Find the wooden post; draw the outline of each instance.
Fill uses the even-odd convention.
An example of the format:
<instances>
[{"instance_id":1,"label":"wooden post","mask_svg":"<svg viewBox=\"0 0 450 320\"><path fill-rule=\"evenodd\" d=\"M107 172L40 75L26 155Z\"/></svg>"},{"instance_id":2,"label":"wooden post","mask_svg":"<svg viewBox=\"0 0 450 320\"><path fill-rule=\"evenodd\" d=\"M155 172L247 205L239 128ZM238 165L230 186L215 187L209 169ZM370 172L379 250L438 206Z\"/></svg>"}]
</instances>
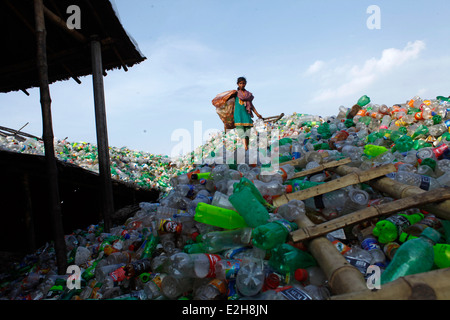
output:
<instances>
[{"instance_id":1,"label":"wooden post","mask_svg":"<svg viewBox=\"0 0 450 320\"><path fill-rule=\"evenodd\" d=\"M114 208L112 187L109 150L107 128L105 101L104 93L103 74L101 43L93 36L91 43L91 47L93 79L93 83L95 110L97 141L99 166L101 205L104 221L104 228L105 232L110 232L111 224L111 217L114 212Z\"/></svg>"},{"instance_id":2,"label":"wooden post","mask_svg":"<svg viewBox=\"0 0 450 320\"><path fill-rule=\"evenodd\" d=\"M50 205L54 237L58 271L59 275L66 274L67 266L66 247L65 243L63 226L61 214L61 209L58 182L58 176L56 160L54 148L54 139L52 126L51 105L51 100L49 88L48 71L46 48L46 34L43 4L43 0L34 0L35 19L36 27L37 53L37 63L40 86L40 98L43 122L43 136L45 151L46 166L47 170L49 187Z\"/></svg>"},{"instance_id":3,"label":"wooden post","mask_svg":"<svg viewBox=\"0 0 450 320\"><path fill-rule=\"evenodd\" d=\"M34 224L31 196L30 182L29 173L25 172L22 179L24 195L25 199L24 198L25 214L25 223L27 231L28 243L28 249L33 253L36 249L36 240Z\"/></svg>"}]
</instances>

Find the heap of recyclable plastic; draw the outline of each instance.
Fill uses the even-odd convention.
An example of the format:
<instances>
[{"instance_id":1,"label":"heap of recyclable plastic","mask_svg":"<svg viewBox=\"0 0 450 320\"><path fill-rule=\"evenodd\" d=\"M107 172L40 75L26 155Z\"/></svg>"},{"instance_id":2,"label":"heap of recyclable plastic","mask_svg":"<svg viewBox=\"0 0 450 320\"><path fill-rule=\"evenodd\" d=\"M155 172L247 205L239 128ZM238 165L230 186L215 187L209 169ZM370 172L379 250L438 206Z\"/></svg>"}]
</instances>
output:
<instances>
[{"instance_id":1,"label":"heap of recyclable plastic","mask_svg":"<svg viewBox=\"0 0 450 320\"><path fill-rule=\"evenodd\" d=\"M81 277L75 278L57 274L53 243L47 244L0 276L0 299L57 300L113 299L143 300L176 299L211 300L328 300L333 294L324 271L303 242L293 243L288 234L298 229L297 218L304 213L316 225L369 206L395 200L363 184L352 185L305 201L293 200L276 208L273 202L278 196L315 186L340 177L326 170L300 178L293 178L295 173L318 166L323 163L348 157L352 160L349 165L365 170L388 163L395 163L398 171L388 176L403 183L417 186L425 190L447 185L450 174L448 99L441 97L425 101L417 96L403 104L391 106L372 104L364 95L353 108L340 107L337 116L323 117L299 114L284 117L275 123L256 122L253 132L278 131L277 143L266 146L271 151L277 148L280 165L279 170L262 175L263 165L240 163L225 164L213 162L224 147L222 141L230 142L224 148L236 148L237 138L235 132L219 133L198 150L177 161L190 169L171 178L169 192L157 203L140 203L140 210L121 225L115 226L106 234L101 223L65 236L68 265L79 267ZM450 267L450 230L448 222L418 208L412 208L381 219L375 219L331 232L326 235L350 264L356 267L365 277L369 266L380 267L383 284L405 275ZM197 154L203 160L199 165L192 162ZM293 159L299 159L296 165L282 163Z\"/></svg>"},{"instance_id":2,"label":"heap of recyclable plastic","mask_svg":"<svg viewBox=\"0 0 450 320\"><path fill-rule=\"evenodd\" d=\"M155 188L159 189L163 192L167 192L171 189L169 181L174 176L188 171L192 168L191 164L179 160L174 161L169 157L165 155L158 155L146 152L133 150L126 147L110 147L111 176L114 179L133 184L143 188ZM55 139L54 146L57 159L61 161L77 165L83 168L97 173L99 172L97 147L93 144L85 142L70 142L66 140L61 140ZM43 142L34 138L28 138L23 141L11 136L6 137L0 136L0 149L22 153L44 155L45 151Z\"/></svg>"}]
</instances>

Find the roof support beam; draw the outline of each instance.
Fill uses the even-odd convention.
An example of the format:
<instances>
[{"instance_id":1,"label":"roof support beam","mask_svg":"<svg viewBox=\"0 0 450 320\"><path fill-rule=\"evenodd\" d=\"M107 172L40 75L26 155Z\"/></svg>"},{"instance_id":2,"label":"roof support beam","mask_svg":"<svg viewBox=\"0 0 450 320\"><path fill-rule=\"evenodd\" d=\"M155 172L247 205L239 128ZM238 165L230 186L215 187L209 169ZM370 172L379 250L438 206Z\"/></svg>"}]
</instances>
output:
<instances>
[{"instance_id":1,"label":"roof support beam","mask_svg":"<svg viewBox=\"0 0 450 320\"><path fill-rule=\"evenodd\" d=\"M47 18L54 23L71 36L78 41L82 43L86 43L88 41L86 37L78 31L71 29L68 28L66 22L57 15L51 11L51 10L44 6L44 13Z\"/></svg>"},{"instance_id":2,"label":"roof support beam","mask_svg":"<svg viewBox=\"0 0 450 320\"><path fill-rule=\"evenodd\" d=\"M97 139L100 183L101 205L104 221L104 228L105 232L110 232L111 224L111 218L114 212L114 206L112 186L110 165L110 161L108 139L105 102L103 76L102 54L101 43L97 39L93 38L91 42L92 71L93 77L93 84L95 111Z\"/></svg>"},{"instance_id":3,"label":"roof support beam","mask_svg":"<svg viewBox=\"0 0 450 320\"><path fill-rule=\"evenodd\" d=\"M43 137L45 150L46 168L48 176L49 193L51 213L51 220L55 244L55 249L58 271L60 275L66 274L67 266L66 246L64 237L58 181L58 174L54 146L54 139L52 126L51 101L49 86L46 46L46 33L43 4L43 0L34 0L35 19L37 47L37 65L39 77L40 95L43 125Z\"/></svg>"}]
</instances>

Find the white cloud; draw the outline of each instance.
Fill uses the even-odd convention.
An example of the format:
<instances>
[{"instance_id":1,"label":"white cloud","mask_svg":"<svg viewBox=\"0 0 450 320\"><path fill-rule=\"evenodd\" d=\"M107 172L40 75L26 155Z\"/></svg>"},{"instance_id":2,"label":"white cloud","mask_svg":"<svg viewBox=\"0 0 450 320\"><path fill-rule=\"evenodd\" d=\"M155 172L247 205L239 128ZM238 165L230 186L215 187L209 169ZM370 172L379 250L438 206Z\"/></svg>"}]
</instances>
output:
<instances>
[{"instance_id":1,"label":"white cloud","mask_svg":"<svg viewBox=\"0 0 450 320\"><path fill-rule=\"evenodd\" d=\"M401 66L409 62L418 58L420 54L426 47L424 41L416 40L418 41L408 43L403 49L391 48L383 50L379 59L375 58L371 58L367 60L361 65L348 66L344 68L340 65L321 74L321 80L327 79L328 88L323 88L316 92L311 102L323 102L335 99L340 99L354 95L361 91L365 90L377 80L388 73ZM316 61L308 70L315 70L322 65Z\"/></svg>"},{"instance_id":2,"label":"white cloud","mask_svg":"<svg viewBox=\"0 0 450 320\"><path fill-rule=\"evenodd\" d=\"M309 66L308 70L306 72L307 75L315 74L316 73L322 69L323 69L324 65L325 65L324 61L318 60L313 63L313 64Z\"/></svg>"}]
</instances>

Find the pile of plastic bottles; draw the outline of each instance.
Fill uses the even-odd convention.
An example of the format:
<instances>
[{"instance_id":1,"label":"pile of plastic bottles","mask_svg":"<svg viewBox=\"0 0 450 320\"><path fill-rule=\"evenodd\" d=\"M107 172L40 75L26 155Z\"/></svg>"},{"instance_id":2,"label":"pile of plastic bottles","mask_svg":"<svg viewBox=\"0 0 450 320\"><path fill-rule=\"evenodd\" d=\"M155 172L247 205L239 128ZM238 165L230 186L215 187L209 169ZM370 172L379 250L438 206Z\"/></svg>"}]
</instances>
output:
<instances>
[{"instance_id":1,"label":"pile of plastic bottles","mask_svg":"<svg viewBox=\"0 0 450 320\"><path fill-rule=\"evenodd\" d=\"M57 275L53 244L48 244L13 267L10 272L0 275L0 299L58 300L113 299L147 300L166 299L221 300L328 300L333 294L324 272L304 243L291 241L290 233L298 229L298 216L305 215L316 224L328 221L375 204L386 203L393 199L363 183L342 188L304 201L292 200L278 207L272 201L283 194L299 191L340 177L327 170L295 179L294 174L346 156L352 160L349 165L365 170L388 163L395 163L397 171L387 177L427 190L447 185L450 174L449 132L446 97L425 101L416 96L404 104L391 106L371 104L367 95L358 100L356 111L340 106L338 115L326 118L299 114L284 117L275 123L256 122L252 133L277 130L280 135L277 144L280 168L270 174L262 174L262 164L218 164L210 162L222 140L237 140L234 131L215 135L202 147L203 165L193 165L193 153L177 161L189 170L170 177L168 191L158 203L141 203L139 211L121 225L114 226L109 233L103 232L102 225L93 225L66 236L68 265L79 267L79 286L73 287L76 280L68 275ZM416 207L379 219L374 219L331 232L325 235L342 255L365 276L370 265L380 267L382 285L402 276L450 267L450 223ZM299 159L295 165L283 162ZM121 159L128 154L119 154Z\"/></svg>"},{"instance_id":2,"label":"pile of plastic bottles","mask_svg":"<svg viewBox=\"0 0 450 320\"><path fill-rule=\"evenodd\" d=\"M192 168L192 164L186 162L179 159L174 161L169 157L165 155L157 155L147 152L131 150L126 147L110 147L110 162L111 175L113 179L131 183L143 188L155 188L159 189L163 192L167 192L171 189L169 181L172 176L188 171ZM97 173L99 172L98 159L98 153L96 145L85 142L70 142L66 140L61 140L55 139L54 147L56 156L58 160L74 164L86 169ZM28 138L23 141L11 136L6 137L0 136L0 149L22 153L41 155L45 155L45 150L43 142L34 138Z\"/></svg>"}]
</instances>

